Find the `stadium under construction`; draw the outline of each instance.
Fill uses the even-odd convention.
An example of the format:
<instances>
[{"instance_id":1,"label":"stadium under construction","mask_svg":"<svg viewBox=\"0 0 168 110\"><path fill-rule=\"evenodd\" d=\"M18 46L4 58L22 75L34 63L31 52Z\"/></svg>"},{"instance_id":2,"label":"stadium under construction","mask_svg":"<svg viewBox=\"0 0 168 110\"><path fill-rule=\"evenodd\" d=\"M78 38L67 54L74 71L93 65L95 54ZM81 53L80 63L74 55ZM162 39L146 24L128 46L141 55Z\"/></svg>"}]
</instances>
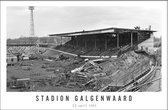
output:
<instances>
[{"instance_id":1,"label":"stadium under construction","mask_svg":"<svg viewBox=\"0 0 168 110\"><path fill-rule=\"evenodd\" d=\"M22 43L19 47L18 43L8 43L7 53L17 55L17 59L15 63L12 63L13 67L9 66L11 61L7 67L7 73L8 79L7 83L8 87L8 91L16 91L24 88L24 91L99 91L103 92L116 91L147 91L148 86L155 80L158 81L159 79L155 78L159 67L161 66L160 57L161 57L160 52L161 47L156 50L158 51L150 51L154 49L154 44L152 40L154 31L150 27L147 29L140 29L140 27L135 27L135 29L121 28L116 28L112 27L112 28L99 29L95 30L74 32L57 34L50 34L47 39L53 39L49 41L56 41L60 43L53 45L50 43L43 42L37 39L30 43L31 45L28 46L29 43ZM149 47L149 42L150 44L152 48ZM19 68L16 70L13 68ZM14 71L15 73L15 79L14 76Z\"/></svg>"},{"instance_id":2,"label":"stadium under construction","mask_svg":"<svg viewBox=\"0 0 168 110\"><path fill-rule=\"evenodd\" d=\"M53 37L61 37L61 39L66 37L70 37L71 39L71 40L63 45L57 46L56 49L60 50L65 51L79 55L112 55L116 53L117 51L126 46L128 47L132 47L136 46L140 43L150 38L154 34L152 33L157 31L151 31L151 27L150 26L148 30L140 30L140 28L136 29L118 28L108 28L95 30L87 31L73 32L69 33L55 34L51 34L48 36Z\"/></svg>"}]
</instances>

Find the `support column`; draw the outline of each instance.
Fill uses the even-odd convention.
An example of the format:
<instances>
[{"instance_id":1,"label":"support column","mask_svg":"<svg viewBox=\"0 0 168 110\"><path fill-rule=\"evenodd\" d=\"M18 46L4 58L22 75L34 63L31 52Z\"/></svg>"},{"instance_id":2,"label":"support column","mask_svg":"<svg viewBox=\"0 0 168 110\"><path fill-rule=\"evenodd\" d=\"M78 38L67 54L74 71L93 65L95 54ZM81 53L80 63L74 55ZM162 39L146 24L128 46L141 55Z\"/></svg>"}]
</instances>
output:
<instances>
[{"instance_id":1,"label":"support column","mask_svg":"<svg viewBox=\"0 0 168 110\"><path fill-rule=\"evenodd\" d=\"M107 39L105 35L105 49L107 49Z\"/></svg>"},{"instance_id":2,"label":"support column","mask_svg":"<svg viewBox=\"0 0 168 110\"><path fill-rule=\"evenodd\" d=\"M133 32L131 32L131 47L133 47Z\"/></svg>"},{"instance_id":3,"label":"support column","mask_svg":"<svg viewBox=\"0 0 168 110\"><path fill-rule=\"evenodd\" d=\"M96 38L94 44L95 42L95 49L97 49L96 39L97 40Z\"/></svg>"},{"instance_id":4,"label":"support column","mask_svg":"<svg viewBox=\"0 0 168 110\"><path fill-rule=\"evenodd\" d=\"M76 47L78 47L78 41L77 36L75 36L76 40Z\"/></svg>"},{"instance_id":5,"label":"support column","mask_svg":"<svg viewBox=\"0 0 168 110\"><path fill-rule=\"evenodd\" d=\"M86 39L84 40L85 44L85 48L87 48Z\"/></svg>"},{"instance_id":6,"label":"support column","mask_svg":"<svg viewBox=\"0 0 168 110\"><path fill-rule=\"evenodd\" d=\"M119 48L119 33L116 34L117 40L117 48Z\"/></svg>"},{"instance_id":7,"label":"support column","mask_svg":"<svg viewBox=\"0 0 168 110\"><path fill-rule=\"evenodd\" d=\"M139 33L137 33L137 44L139 44Z\"/></svg>"},{"instance_id":8,"label":"support column","mask_svg":"<svg viewBox=\"0 0 168 110\"><path fill-rule=\"evenodd\" d=\"M62 44L62 35L61 37L61 46Z\"/></svg>"}]
</instances>

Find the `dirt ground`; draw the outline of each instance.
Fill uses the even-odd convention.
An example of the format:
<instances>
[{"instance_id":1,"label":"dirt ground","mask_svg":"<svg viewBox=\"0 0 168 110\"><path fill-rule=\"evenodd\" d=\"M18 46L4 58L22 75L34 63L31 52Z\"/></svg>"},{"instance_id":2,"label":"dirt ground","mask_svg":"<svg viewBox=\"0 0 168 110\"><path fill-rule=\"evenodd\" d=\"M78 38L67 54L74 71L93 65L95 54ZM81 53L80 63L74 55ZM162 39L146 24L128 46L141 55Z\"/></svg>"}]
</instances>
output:
<instances>
[{"instance_id":1,"label":"dirt ground","mask_svg":"<svg viewBox=\"0 0 168 110\"><path fill-rule=\"evenodd\" d=\"M69 58L65 60L59 60L54 56L54 58L44 57L46 58L40 58L33 60L25 60L20 61L13 65L9 66L7 66L7 82L10 82L16 79L30 78L30 88L26 90L18 89L12 89L8 87L6 91L42 91L59 92L63 92L61 91L67 92L72 91L70 92L77 91L84 91L85 89L80 86L76 86L76 84L71 84L74 83L69 81L70 79L65 78L67 74L71 74L70 71L74 69L79 67L85 63L83 59L76 57ZM101 65L103 73L106 73L107 77L108 77L118 69L120 69L120 71L116 76L115 74L116 77L113 76L113 80L117 79L120 74L125 74L126 70L134 65L134 63L141 61L143 59L145 61L144 56L131 53L127 54L125 54L120 57L117 61L107 61L105 62ZM159 80L147 85L149 86L144 88L140 91L160 91L161 89L160 84L161 86L160 80ZM153 79L153 80L159 78L161 74L161 70L157 69L156 73ZM54 55L56 53L52 51L46 51L46 56ZM132 70L133 72L138 73L138 72ZM126 76L130 79L128 75ZM134 56L135 58L131 57ZM126 72L130 73L129 71ZM105 82L108 80L104 81Z\"/></svg>"},{"instance_id":2,"label":"dirt ground","mask_svg":"<svg viewBox=\"0 0 168 110\"><path fill-rule=\"evenodd\" d=\"M37 81L33 85L36 87L33 87L33 91L81 91L81 89L76 87L72 88L71 88L64 86L49 86L51 85L47 82L46 82L40 87L41 86L36 86L38 81L38 79L50 79L59 77L59 75L68 71L75 68L81 64L72 64L74 60L70 59L61 61L48 60L48 61L44 59L43 60L39 59L41 60L29 60L21 61L12 66L7 66L7 81L9 82L13 80L14 79L30 78L31 81ZM14 89L7 88L7 91L20 91L22 90Z\"/></svg>"},{"instance_id":3,"label":"dirt ground","mask_svg":"<svg viewBox=\"0 0 168 110\"><path fill-rule=\"evenodd\" d=\"M157 92L161 91L161 79L159 80L157 80L154 82L148 87L143 91L149 92L153 92L153 91ZM161 68L159 67L156 71L155 75L153 79L154 80L160 78L161 78Z\"/></svg>"}]
</instances>

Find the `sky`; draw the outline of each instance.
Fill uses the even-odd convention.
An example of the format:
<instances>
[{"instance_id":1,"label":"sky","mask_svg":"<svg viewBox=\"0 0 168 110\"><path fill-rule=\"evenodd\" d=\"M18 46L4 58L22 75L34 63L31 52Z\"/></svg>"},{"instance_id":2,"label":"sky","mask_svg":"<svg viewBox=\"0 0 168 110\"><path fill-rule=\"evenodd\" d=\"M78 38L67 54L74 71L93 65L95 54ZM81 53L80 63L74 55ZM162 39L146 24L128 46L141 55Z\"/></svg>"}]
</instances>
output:
<instances>
[{"instance_id":1,"label":"sky","mask_svg":"<svg viewBox=\"0 0 168 110\"><path fill-rule=\"evenodd\" d=\"M152 26L152 30L158 31L154 34L157 38L161 36L161 24L162 20L161 15L161 9L153 7L150 8L146 7L135 7L113 6L47 6L49 7L41 6L36 6L34 12L34 20L35 36L41 37L56 33L75 32L73 31L91 30L105 28L115 27L126 28L133 28L136 26L140 26L142 30L143 29L148 28L150 24ZM7 38L17 38L25 36L29 36L30 32L30 10L28 10L28 7L24 6L10 6L8 7L7 8Z\"/></svg>"}]
</instances>

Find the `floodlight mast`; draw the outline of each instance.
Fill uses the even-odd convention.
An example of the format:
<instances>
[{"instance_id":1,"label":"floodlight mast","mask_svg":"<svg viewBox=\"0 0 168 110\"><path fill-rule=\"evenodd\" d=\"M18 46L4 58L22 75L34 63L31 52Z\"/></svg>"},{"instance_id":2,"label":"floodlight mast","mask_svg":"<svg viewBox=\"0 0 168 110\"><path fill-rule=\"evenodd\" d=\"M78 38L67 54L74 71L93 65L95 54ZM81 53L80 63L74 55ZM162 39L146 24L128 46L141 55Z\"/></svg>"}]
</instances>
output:
<instances>
[{"instance_id":1,"label":"floodlight mast","mask_svg":"<svg viewBox=\"0 0 168 110\"><path fill-rule=\"evenodd\" d=\"M34 6L29 6L29 8L28 8L30 11L30 37L34 37L35 36L34 31L34 21L33 14Z\"/></svg>"}]
</instances>

